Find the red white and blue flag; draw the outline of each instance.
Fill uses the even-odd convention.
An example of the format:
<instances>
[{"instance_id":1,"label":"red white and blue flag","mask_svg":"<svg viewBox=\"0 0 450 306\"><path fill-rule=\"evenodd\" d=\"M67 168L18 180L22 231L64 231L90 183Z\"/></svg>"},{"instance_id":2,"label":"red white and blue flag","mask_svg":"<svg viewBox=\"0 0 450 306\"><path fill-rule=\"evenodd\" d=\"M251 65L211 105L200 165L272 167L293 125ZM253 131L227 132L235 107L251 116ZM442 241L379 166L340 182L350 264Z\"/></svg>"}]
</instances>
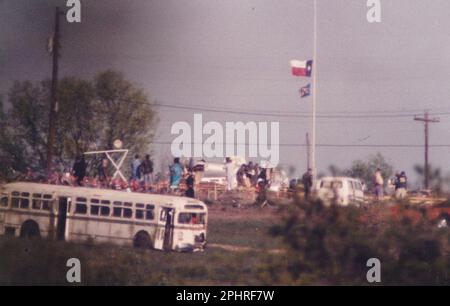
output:
<instances>
[{"instance_id":1,"label":"red white and blue flag","mask_svg":"<svg viewBox=\"0 0 450 306\"><path fill-rule=\"evenodd\" d=\"M311 92L311 85L309 84L303 87L299 90L300 96L302 98L304 98L310 96Z\"/></svg>"},{"instance_id":2,"label":"red white and blue flag","mask_svg":"<svg viewBox=\"0 0 450 306\"><path fill-rule=\"evenodd\" d=\"M301 61L297 60L293 60L290 62L292 69L292 74L295 76L303 76L310 77L312 72L312 68L313 62L312 60Z\"/></svg>"}]
</instances>

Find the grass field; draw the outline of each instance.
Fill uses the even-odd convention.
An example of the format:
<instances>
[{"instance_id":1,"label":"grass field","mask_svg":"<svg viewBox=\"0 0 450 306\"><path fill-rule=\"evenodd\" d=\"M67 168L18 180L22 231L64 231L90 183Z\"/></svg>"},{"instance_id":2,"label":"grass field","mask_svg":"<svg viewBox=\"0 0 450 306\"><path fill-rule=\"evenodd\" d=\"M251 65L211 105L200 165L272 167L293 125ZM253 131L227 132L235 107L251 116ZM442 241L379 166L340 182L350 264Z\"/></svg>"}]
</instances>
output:
<instances>
[{"instance_id":1,"label":"grass field","mask_svg":"<svg viewBox=\"0 0 450 306\"><path fill-rule=\"evenodd\" d=\"M248 209L242 210L229 208L225 210L212 208L210 215L208 237L209 247L203 252L189 254L189 253L162 252L150 250L144 251L107 245L84 245L43 240L28 240L0 237L0 285L22 284L27 285L66 285L67 260L72 257L80 259L82 268L82 285L259 285L270 284L270 279L265 268L266 264L282 254L272 254L268 250L280 247L281 242L268 234L269 228L278 221L271 210L262 210Z\"/></svg>"},{"instance_id":2,"label":"grass field","mask_svg":"<svg viewBox=\"0 0 450 306\"><path fill-rule=\"evenodd\" d=\"M81 263L81 285L305 285L367 285L367 259L375 257L382 262L383 285L450 285L450 231L446 228L439 228L423 216L412 223L405 210L404 217L396 220L388 218L389 207L383 204L363 208L325 207L319 203L300 203L278 213L267 207L263 208L255 207L237 208L213 203L209 210L208 233L208 246L204 252L190 253L165 252L107 245L78 244L41 240L31 240L0 237L0 285L66 285L67 259L78 258Z\"/></svg>"}]
</instances>

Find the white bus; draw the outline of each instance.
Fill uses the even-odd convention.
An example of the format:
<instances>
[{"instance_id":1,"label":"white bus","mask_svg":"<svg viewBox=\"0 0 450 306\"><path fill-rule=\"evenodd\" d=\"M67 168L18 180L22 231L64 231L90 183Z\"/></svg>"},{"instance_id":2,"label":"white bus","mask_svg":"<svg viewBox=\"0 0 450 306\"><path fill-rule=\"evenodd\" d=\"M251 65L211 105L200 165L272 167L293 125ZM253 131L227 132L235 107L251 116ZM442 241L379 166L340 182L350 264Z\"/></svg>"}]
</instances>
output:
<instances>
[{"instance_id":1,"label":"white bus","mask_svg":"<svg viewBox=\"0 0 450 306\"><path fill-rule=\"evenodd\" d=\"M163 195L127 192L103 189L76 187L31 183L9 183L0 188L0 234L19 237L46 237L50 239L81 242L86 241L92 241L98 243L111 243L121 245L128 245L143 248L149 247L160 250L193 251L202 250L206 244L207 216L207 208L205 204L195 199Z\"/></svg>"}]
</instances>

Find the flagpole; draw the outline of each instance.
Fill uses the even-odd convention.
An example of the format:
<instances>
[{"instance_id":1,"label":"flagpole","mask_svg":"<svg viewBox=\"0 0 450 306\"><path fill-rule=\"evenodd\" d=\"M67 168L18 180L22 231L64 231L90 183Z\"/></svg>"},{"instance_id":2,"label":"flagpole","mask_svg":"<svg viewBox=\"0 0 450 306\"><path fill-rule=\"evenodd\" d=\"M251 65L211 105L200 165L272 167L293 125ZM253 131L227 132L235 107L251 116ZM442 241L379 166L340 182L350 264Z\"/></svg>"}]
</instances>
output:
<instances>
[{"instance_id":1,"label":"flagpole","mask_svg":"<svg viewBox=\"0 0 450 306\"><path fill-rule=\"evenodd\" d=\"M314 18L314 28L313 57L313 94L312 117L312 148L311 165L313 173L313 181L315 182L317 174L316 161L316 109L317 87L317 29L317 0L314 0L314 10L313 14Z\"/></svg>"}]
</instances>

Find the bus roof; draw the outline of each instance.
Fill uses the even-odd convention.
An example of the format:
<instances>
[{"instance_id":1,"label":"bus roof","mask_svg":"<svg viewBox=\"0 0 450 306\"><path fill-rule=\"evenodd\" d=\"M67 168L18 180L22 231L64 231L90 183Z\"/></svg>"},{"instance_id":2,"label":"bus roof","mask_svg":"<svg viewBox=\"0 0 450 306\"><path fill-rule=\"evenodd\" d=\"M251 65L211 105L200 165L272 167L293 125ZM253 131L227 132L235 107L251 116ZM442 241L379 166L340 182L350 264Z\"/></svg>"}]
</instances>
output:
<instances>
[{"instance_id":1,"label":"bus roof","mask_svg":"<svg viewBox=\"0 0 450 306\"><path fill-rule=\"evenodd\" d=\"M140 201L144 203L157 201L158 203L171 204L178 207L181 207L187 204L192 204L201 205L206 208L205 204L199 200L185 197L166 195L131 192L97 188L78 187L58 185L34 183L28 182L16 182L3 185L2 187L3 191L11 192L15 191L33 193L45 193L49 194L58 193L69 195L75 194L78 197L94 198L115 200L139 202Z\"/></svg>"}]
</instances>

